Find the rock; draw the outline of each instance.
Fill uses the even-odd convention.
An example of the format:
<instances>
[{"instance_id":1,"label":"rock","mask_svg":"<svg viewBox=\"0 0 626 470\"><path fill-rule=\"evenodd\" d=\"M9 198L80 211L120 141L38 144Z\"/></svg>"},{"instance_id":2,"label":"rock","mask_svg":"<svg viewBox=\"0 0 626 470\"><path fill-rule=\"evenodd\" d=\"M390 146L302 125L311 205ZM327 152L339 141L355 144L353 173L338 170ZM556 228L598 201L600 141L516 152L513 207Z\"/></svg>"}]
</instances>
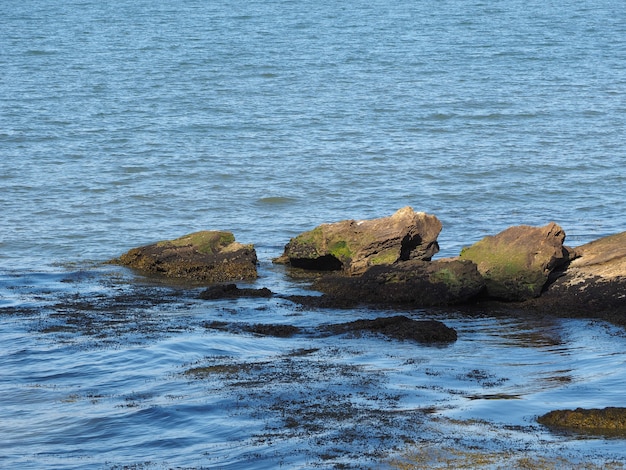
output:
<instances>
[{"instance_id":1,"label":"rock","mask_svg":"<svg viewBox=\"0 0 626 470\"><path fill-rule=\"evenodd\" d=\"M132 249L112 262L135 269L150 275L154 274L196 282L209 283L229 282L235 280L249 280L256 279L257 275L256 267L257 259L253 245L244 245L236 242L232 233L221 231L202 231L184 236L175 240L163 241L154 244Z\"/></svg>"},{"instance_id":2,"label":"rock","mask_svg":"<svg viewBox=\"0 0 626 470\"><path fill-rule=\"evenodd\" d=\"M335 334L368 331L384 335L391 338L403 340L411 340L423 343L447 343L457 341L457 333L454 329L447 326L441 322L433 320L413 320L405 316L399 315L400 316L382 317L371 320L358 320L346 323L329 325L327 329Z\"/></svg>"},{"instance_id":3,"label":"rock","mask_svg":"<svg viewBox=\"0 0 626 470\"><path fill-rule=\"evenodd\" d=\"M363 275L355 277L337 276L328 276L318 279L314 284L314 288L326 294L326 303L330 302L334 299L339 307L347 303L378 304L388 305L395 304L403 304L418 307L453 305L471 301L483 292L486 283L479 273L475 264L470 261L455 259L444 259L430 262L415 260L400 262L386 266L372 266Z\"/></svg>"},{"instance_id":4,"label":"rock","mask_svg":"<svg viewBox=\"0 0 626 470\"><path fill-rule=\"evenodd\" d=\"M578 257L572 261L563 269L555 273L558 277L532 305L543 310L559 311L572 316L603 314L604 318L620 324L626 324L626 232L602 238L574 249Z\"/></svg>"},{"instance_id":5,"label":"rock","mask_svg":"<svg viewBox=\"0 0 626 470\"><path fill-rule=\"evenodd\" d=\"M199 298L205 300L230 299L246 297L255 297L268 298L274 296L271 290L267 288L253 289L255 288L240 288L233 284L217 284L206 289L199 294Z\"/></svg>"},{"instance_id":6,"label":"rock","mask_svg":"<svg viewBox=\"0 0 626 470\"><path fill-rule=\"evenodd\" d=\"M263 336L271 336L283 338L291 337L301 332L301 328L292 325L284 324L259 324L231 323L216 321L204 324L205 328L231 332L235 334L246 333L250 333Z\"/></svg>"},{"instance_id":7,"label":"rock","mask_svg":"<svg viewBox=\"0 0 626 470\"><path fill-rule=\"evenodd\" d=\"M356 275L364 273L368 267L379 265L388 265L400 260L408 260L413 259L430 260L433 255L439 251L437 239L442 227L441 223L435 216L415 211L409 207L405 207L388 217L361 221L349 220L321 225L292 239L286 246L282 256L273 261L305 269L323 271L333 271L342 270L345 274Z\"/></svg>"},{"instance_id":8,"label":"rock","mask_svg":"<svg viewBox=\"0 0 626 470\"><path fill-rule=\"evenodd\" d=\"M566 430L613 436L622 435L626 435L626 408L614 407L608 407L603 409L586 409L578 408L574 410L555 410L539 417L537 421L541 424L557 430Z\"/></svg>"},{"instance_id":9,"label":"rock","mask_svg":"<svg viewBox=\"0 0 626 470\"><path fill-rule=\"evenodd\" d=\"M602 238L576 248L575 251L577 258L570 263L567 270L570 276L584 277L588 278L593 277L609 280L621 277L626 277L626 231L622 233Z\"/></svg>"},{"instance_id":10,"label":"rock","mask_svg":"<svg viewBox=\"0 0 626 470\"><path fill-rule=\"evenodd\" d=\"M540 296L551 272L568 261L570 257L570 250L562 245L566 235L561 227L553 222L544 227L514 226L494 236L488 236L461 252L460 258L473 261L478 267L478 271L485 278L487 293L490 297L507 301L520 301Z\"/></svg>"}]
</instances>

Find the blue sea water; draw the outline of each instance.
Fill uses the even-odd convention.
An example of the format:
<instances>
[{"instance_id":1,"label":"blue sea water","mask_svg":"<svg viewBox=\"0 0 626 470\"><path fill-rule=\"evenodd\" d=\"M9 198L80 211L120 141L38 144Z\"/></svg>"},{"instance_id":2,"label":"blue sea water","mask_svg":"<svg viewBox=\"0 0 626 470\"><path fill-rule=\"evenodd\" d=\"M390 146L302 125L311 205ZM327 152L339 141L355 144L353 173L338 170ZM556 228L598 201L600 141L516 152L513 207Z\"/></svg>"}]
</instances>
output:
<instances>
[{"instance_id":1,"label":"blue sea water","mask_svg":"<svg viewBox=\"0 0 626 470\"><path fill-rule=\"evenodd\" d=\"M621 1L453 0L431 1L333 0L170 1L3 0L0 6L0 270L1 412L3 442L0 466L25 468L216 467L226 468L323 467L344 464L323 436L273 436L275 446L269 445L273 417L233 403L238 394L263 409L276 405L275 383L254 393L208 383L187 380L183 370L206 357L227 357L229 361L270 361L300 348L318 349L316 360L358 366L360 374L375 373L383 390L422 397L423 408L443 406L454 415L529 425L534 414L562 405L616 405L625 381L623 336L605 336L605 325L568 322L553 327L566 339L564 349L523 339L510 345L510 329L541 331L543 326L461 318L442 318L469 335L440 354L424 347L401 345L390 360L385 341L357 338L339 357L332 353L342 342L305 338L281 340L211 332L202 323L214 320L315 324L381 312L301 312L290 303L243 301L208 306L185 295L165 308L134 306L97 314L100 333L68 326L71 315L90 315L75 299L107 304L119 292L134 292L137 277L99 264L133 247L203 229L230 229L241 242L254 243L259 253L262 285L284 293L301 287L271 262L292 236L326 221L383 217L406 205L436 215L443 221L439 256L456 256L462 247L513 225L560 223L573 247L626 228L626 10ZM527 398L482 410L475 399L458 404L459 377L479 367L524 390L505 392ZM571 447L577 458L626 458L612 441L560 440L536 429L537 439L518 445L542 453L547 441ZM374 454L355 444L348 460L359 467ZM453 392L424 392L423 377L438 380ZM328 388L348 402L349 390L328 378ZM510 366L509 349L533 366ZM480 351L508 359L481 365ZM508 420L493 414L503 406L515 408ZM606 343L606 351L590 347L599 335ZM397 451L397 444L378 442L375 446ZM304 391L291 385L292 402ZM415 316L433 316L436 312L410 312Z\"/></svg>"}]
</instances>

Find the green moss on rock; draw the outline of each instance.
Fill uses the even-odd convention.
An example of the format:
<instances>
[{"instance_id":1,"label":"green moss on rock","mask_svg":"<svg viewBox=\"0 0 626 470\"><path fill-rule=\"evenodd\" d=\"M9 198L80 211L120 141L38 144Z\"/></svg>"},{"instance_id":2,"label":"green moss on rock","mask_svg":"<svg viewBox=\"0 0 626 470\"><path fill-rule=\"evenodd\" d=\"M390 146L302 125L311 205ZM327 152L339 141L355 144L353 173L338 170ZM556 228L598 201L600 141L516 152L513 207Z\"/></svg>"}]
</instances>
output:
<instances>
[{"instance_id":1,"label":"green moss on rock","mask_svg":"<svg viewBox=\"0 0 626 470\"><path fill-rule=\"evenodd\" d=\"M329 248L329 253L333 256L339 260L343 262L348 262L354 257L354 252L350 248L345 240L340 240L333 243Z\"/></svg>"},{"instance_id":2,"label":"green moss on rock","mask_svg":"<svg viewBox=\"0 0 626 470\"><path fill-rule=\"evenodd\" d=\"M243 245L236 242L233 233L224 231L202 231L183 236L174 240L168 240L130 250L112 262L129 267L150 275L161 275L166 277L189 281L196 283L214 283L256 279L257 275L256 266L257 258L253 245Z\"/></svg>"},{"instance_id":3,"label":"green moss on rock","mask_svg":"<svg viewBox=\"0 0 626 470\"><path fill-rule=\"evenodd\" d=\"M413 259L428 260L439 250L436 239L442 227L441 223L435 216L416 211L406 206L390 216L378 219L364 220L348 220L320 225L314 229L300 234L289 241L282 256L273 261L315 271L334 270L342 270L344 274L359 275L372 266L391 264L399 260Z\"/></svg>"},{"instance_id":4,"label":"green moss on rock","mask_svg":"<svg viewBox=\"0 0 626 470\"><path fill-rule=\"evenodd\" d=\"M417 307L452 305L470 301L478 296L484 290L484 281L471 261L443 260L428 262L418 260L398 261L392 265L371 266L363 275L350 277L342 276L323 277L316 280L314 287L325 294L330 303L336 301L338 305L345 304L411 305Z\"/></svg>"},{"instance_id":5,"label":"green moss on rock","mask_svg":"<svg viewBox=\"0 0 626 470\"><path fill-rule=\"evenodd\" d=\"M517 301L538 297L547 281L548 276L553 269L567 261L567 250L563 248L564 233L558 225L551 223L543 227L516 226L508 229L494 236L488 236L461 251L460 258L474 262L485 280L489 296L500 299Z\"/></svg>"},{"instance_id":6,"label":"green moss on rock","mask_svg":"<svg viewBox=\"0 0 626 470\"><path fill-rule=\"evenodd\" d=\"M431 274L430 278L432 282L440 282L445 284L450 285L458 284L459 282L458 276L452 271L449 269L445 268L435 272Z\"/></svg>"},{"instance_id":7,"label":"green moss on rock","mask_svg":"<svg viewBox=\"0 0 626 470\"><path fill-rule=\"evenodd\" d=\"M384 251L376 255L372 256L370 263L372 266L383 265L391 264L398 260L399 254L396 249L389 249L391 250Z\"/></svg>"},{"instance_id":8,"label":"green moss on rock","mask_svg":"<svg viewBox=\"0 0 626 470\"><path fill-rule=\"evenodd\" d=\"M221 231L199 231L173 240L157 242L157 246L164 247L181 247L190 246L200 253L209 254L213 254L235 242L235 237L231 232Z\"/></svg>"}]
</instances>

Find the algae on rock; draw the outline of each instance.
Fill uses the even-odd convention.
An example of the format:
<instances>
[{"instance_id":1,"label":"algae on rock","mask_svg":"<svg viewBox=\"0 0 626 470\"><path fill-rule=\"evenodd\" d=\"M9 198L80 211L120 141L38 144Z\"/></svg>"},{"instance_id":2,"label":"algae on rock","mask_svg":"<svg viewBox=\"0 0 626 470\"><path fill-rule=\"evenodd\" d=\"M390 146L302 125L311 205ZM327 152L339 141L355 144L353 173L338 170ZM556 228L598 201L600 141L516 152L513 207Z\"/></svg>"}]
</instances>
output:
<instances>
[{"instance_id":1,"label":"algae on rock","mask_svg":"<svg viewBox=\"0 0 626 470\"><path fill-rule=\"evenodd\" d=\"M257 258L254 246L250 244L246 245L236 242L233 233L224 231L200 231L172 240L161 241L150 245L132 249L111 262L139 270L146 274L157 275L203 283L214 283L256 279L257 275L256 267Z\"/></svg>"},{"instance_id":2,"label":"algae on rock","mask_svg":"<svg viewBox=\"0 0 626 470\"><path fill-rule=\"evenodd\" d=\"M514 226L494 236L487 236L473 245L462 250L460 258L472 261L478 266L478 270L485 279L487 292L490 297L505 300L519 301L540 296L552 270L565 264L569 259L569 251L563 245L565 234L561 227L553 222L544 227Z\"/></svg>"},{"instance_id":3,"label":"algae on rock","mask_svg":"<svg viewBox=\"0 0 626 470\"><path fill-rule=\"evenodd\" d=\"M595 434L599 434L611 436L626 436L626 408L620 407L608 407L601 409L588 409L578 408L574 410L555 410L540 416L537 420L539 423L551 428L559 430L567 430Z\"/></svg>"},{"instance_id":4,"label":"algae on rock","mask_svg":"<svg viewBox=\"0 0 626 470\"><path fill-rule=\"evenodd\" d=\"M285 247L283 255L273 261L305 269L324 271L335 271L342 270L345 274L354 275L362 274L371 266L388 265L400 260L418 259L423 260L430 260L433 255L439 251L437 239L443 225L435 216L415 211L409 207L405 207L388 217L361 221L349 220L324 224L291 239Z\"/></svg>"}]
</instances>

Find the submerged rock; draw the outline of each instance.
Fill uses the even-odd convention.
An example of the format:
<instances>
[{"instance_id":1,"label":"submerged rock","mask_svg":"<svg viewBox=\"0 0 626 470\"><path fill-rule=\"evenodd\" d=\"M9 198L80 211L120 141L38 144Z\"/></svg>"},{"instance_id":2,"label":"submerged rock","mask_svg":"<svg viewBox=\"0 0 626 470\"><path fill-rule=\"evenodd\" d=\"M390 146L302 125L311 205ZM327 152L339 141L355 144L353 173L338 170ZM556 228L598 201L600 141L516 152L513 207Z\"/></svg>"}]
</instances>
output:
<instances>
[{"instance_id":1,"label":"submerged rock","mask_svg":"<svg viewBox=\"0 0 626 470\"><path fill-rule=\"evenodd\" d=\"M401 315L387 317L381 317L371 320L362 319L344 323L324 325L317 327L302 328L287 324L250 324L238 322L229 322L215 321L204 324L205 328L231 332L236 334L249 333L265 336L286 337L291 337L297 334L309 337L325 337L329 335L337 335L351 333L357 336L367 332L383 335L391 339L416 341L422 343L449 343L457 340L457 332L440 321L430 320L414 320Z\"/></svg>"},{"instance_id":2,"label":"submerged rock","mask_svg":"<svg viewBox=\"0 0 626 470\"><path fill-rule=\"evenodd\" d=\"M570 250L562 245L566 235L561 227L553 222L543 227L517 226L511 227L496 235L486 237L468 248L464 248L460 255L461 259L470 260L478 266L478 270L485 280L488 297L509 301L519 301L537 297L541 294L551 272L568 261L570 257Z\"/></svg>"},{"instance_id":3,"label":"submerged rock","mask_svg":"<svg viewBox=\"0 0 626 470\"><path fill-rule=\"evenodd\" d=\"M339 306L348 302L370 304L408 304L418 307L452 305L467 302L478 296L484 290L485 282L473 262L455 259L447 259L429 262L416 260L396 263L388 266L374 266L358 277L328 276L318 279L314 284L314 288L326 294L329 304L334 299Z\"/></svg>"},{"instance_id":4,"label":"submerged rock","mask_svg":"<svg viewBox=\"0 0 626 470\"><path fill-rule=\"evenodd\" d=\"M326 328L335 334L351 332L360 332L367 331L379 334L395 339L416 341L422 343L447 343L457 341L457 332L443 323L435 320L414 320L402 315L388 317L382 317L371 320L357 320L352 322L330 325Z\"/></svg>"},{"instance_id":5,"label":"submerged rock","mask_svg":"<svg viewBox=\"0 0 626 470\"><path fill-rule=\"evenodd\" d=\"M301 328L287 324L258 324L236 323L231 323L218 321L214 321L203 325L208 329L213 329L222 331L226 331L237 334L244 333L250 333L262 336L271 336L285 338L291 337L302 332Z\"/></svg>"},{"instance_id":6,"label":"submerged rock","mask_svg":"<svg viewBox=\"0 0 626 470\"><path fill-rule=\"evenodd\" d=\"M541 424L557 430L565 430L596 434L615 436L619 435L626 436L626 408L618 407L609 407L602 409L584 409L580 408L573 410L555 410L539 417L537 421Z\"/></svg>"},{"instance_id":7,"label":"submerged rock","mask_svg":"<svg viewBox=\"0 0 626 470\"><path fill-rule=\"evenodd\" d=\"M110 262L132 268L151 275L163 275L169 277L204 283L214 283L256 279L257 275L256 267L257 261L256 253L253 245L246 245L236 242L232 233L223 231L203 231L186 235L174 240L164 241L130 250L119 258Z\"/></svg>"},{"instance_id":8,"label":"submerged rock","mask_svg":"<svg viewBox=\"0 0 626 470\"><path fill-rule=\"evenodd\" d=\"M274 296L271 290L267 288L253 289L255 288L240 288L235 284L217 284L206 289L199 294L199 298L205 300L232 299L246 297L255 297L268 298Z\"/></svg>"},{"instance_id":9,"label":"submerged rock","mask_svg":"<svg viewBox=\"0 0 626 470\"><path fill-rule=\"evenodd\" d=\"M292 239L286 246L282 256L273 261L280 263L289 264L294 267L320 271L342 271L347 274L354 275L362 274L371 266L391 264L399 260L408 260L413 259L428 260L439 251L437 239L442 227L441 222L433 215L415 211L408 206L388 217L361 221L349 220L321 225L311 231L305 232Z\"/></svg>"}]
</instances>

